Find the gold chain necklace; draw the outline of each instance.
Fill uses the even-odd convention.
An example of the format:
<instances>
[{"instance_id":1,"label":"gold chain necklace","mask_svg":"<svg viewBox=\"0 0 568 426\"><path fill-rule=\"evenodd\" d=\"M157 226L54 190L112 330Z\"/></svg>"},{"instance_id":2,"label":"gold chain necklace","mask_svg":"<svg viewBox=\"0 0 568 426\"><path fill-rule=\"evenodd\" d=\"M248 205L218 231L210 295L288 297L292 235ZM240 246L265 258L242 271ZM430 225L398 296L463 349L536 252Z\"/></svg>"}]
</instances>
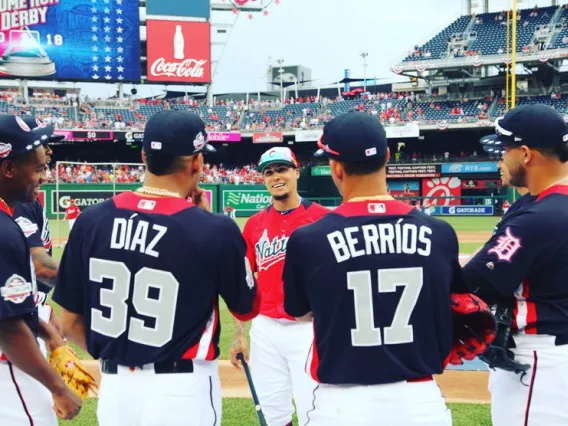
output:
<instances>
[{"instance_id":1,"label":"gold chain necklace","mask_svg":"<svg viewBox=\"0 0 568 426\"><path fill-rule=\"evenodd\" d=\"M389 195L378 195L378 196L358 197L356 197L346 200L346 202L350 202L371 201L376 201L383 200L385 201L390 200L394 200L394 197L393 197Z\"/></svg>"},{"instance_id":2,"label":"gold chain necklace","mask_svg":"<svg viewBox=\"0 0 568 426\"><path fill-rule=\"evenodd\" d=\"M179 193L160 188L156 188L145 186L144 187L138 188L135 192L144 193L150 195L154 195L158 196L169 197L184 198Z\"/></svg>"}]
</instances>

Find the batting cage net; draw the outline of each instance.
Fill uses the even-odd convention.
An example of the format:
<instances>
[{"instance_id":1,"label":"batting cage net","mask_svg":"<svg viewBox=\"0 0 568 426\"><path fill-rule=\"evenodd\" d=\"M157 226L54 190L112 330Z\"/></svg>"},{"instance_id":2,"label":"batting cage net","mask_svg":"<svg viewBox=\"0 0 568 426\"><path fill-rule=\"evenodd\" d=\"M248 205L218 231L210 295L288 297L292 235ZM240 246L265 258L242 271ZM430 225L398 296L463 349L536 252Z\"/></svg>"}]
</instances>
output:
<instances>
[{"instance_id":1,"label":"batting cage net","mask_svg":"<svg viewBox=\"0 0 568 426\"><path fill-rule=\"evenodd\" d=\"M58 161L48 173L48 180L49 184L44 191L44 207L53 222L55 220L55 226L51 226L55 247L63 247L66 242L72 223L65 214L73 199L75 205L82 211L91 205L96 204L111 198L120 192L134 190L141 186L145 178L145 166L141 163L129 163L113 162L97 163Z\"/></svg>"}]
</instances>

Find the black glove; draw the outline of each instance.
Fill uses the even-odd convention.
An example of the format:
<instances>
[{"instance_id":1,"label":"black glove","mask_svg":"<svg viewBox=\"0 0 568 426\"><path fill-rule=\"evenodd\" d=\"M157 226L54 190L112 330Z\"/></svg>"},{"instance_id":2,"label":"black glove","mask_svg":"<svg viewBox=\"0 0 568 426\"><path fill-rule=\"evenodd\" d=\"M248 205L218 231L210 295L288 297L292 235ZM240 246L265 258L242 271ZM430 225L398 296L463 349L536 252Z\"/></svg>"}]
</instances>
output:
<instances>
[{"instance_id":1,"label":"black glove","mask_svg":"<svg viewBox=\"0 0 568 426\"><path fill-rule=\"evenodd\" d=\"M530 364L521 364L514 360L514 353L508 349L511 337L512 317L514 306L508 303L498 305L495 313L495 317L497 322L497 331L496 336L492 343L488 346L485 352L477 357L493 369L498 368L507 371L513 372L517 374L524 374L530 368Z\"/></svg>"}]
</instances>

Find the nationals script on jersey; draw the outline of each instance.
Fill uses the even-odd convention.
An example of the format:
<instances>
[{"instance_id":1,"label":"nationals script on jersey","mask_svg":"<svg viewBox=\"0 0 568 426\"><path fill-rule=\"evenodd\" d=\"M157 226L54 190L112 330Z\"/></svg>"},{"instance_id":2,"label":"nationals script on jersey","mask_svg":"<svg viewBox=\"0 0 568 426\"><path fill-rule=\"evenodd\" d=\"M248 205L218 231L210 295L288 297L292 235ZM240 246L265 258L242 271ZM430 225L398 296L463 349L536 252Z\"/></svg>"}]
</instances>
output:
<instances>
[{"instance_id":1,"label":"nationals script on jersey","mask_svg":"<svg viewBox=\"0 0 568 426\"><path fill-rule=\"evenodd\" d=\"M294 320L294 318L286 314L283 307L283 287L282 278L283 266L288 240L292 232L302 226L316 221L331 211L318 204L303 200L300 206L292 211L284 212L277 211L272 205L251 217L247 222L243 231L243 235L247 244L247 255L253 271L258 273L257 282L258 290L262 295L261 301L260 314L273 318Z\"/></svg>"}]
</instances>

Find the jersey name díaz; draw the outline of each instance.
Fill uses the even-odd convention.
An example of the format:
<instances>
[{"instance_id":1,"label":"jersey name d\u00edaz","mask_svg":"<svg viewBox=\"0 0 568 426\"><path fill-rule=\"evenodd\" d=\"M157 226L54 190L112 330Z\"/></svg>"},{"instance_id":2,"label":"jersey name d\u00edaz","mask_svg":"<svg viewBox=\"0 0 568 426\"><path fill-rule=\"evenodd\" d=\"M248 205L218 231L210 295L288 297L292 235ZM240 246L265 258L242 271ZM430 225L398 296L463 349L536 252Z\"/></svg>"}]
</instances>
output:
<instances>
[{"instance_id":1,"label":"jersey name d\u00edaz","mask_svg":"<svg viewBox=\"0 0 568 426\"><path fill-rule=\"evenodd\" d=\"M138 215L135 213L129 219L121 218L114 218L112 233L110 244L110 249L115 249L131 251L137 251L140 253L157 258L159 258L160 253L154 249L169 229L165 226L154 224L144 220L135 220Z\"/></svg>"}]
</instances>

